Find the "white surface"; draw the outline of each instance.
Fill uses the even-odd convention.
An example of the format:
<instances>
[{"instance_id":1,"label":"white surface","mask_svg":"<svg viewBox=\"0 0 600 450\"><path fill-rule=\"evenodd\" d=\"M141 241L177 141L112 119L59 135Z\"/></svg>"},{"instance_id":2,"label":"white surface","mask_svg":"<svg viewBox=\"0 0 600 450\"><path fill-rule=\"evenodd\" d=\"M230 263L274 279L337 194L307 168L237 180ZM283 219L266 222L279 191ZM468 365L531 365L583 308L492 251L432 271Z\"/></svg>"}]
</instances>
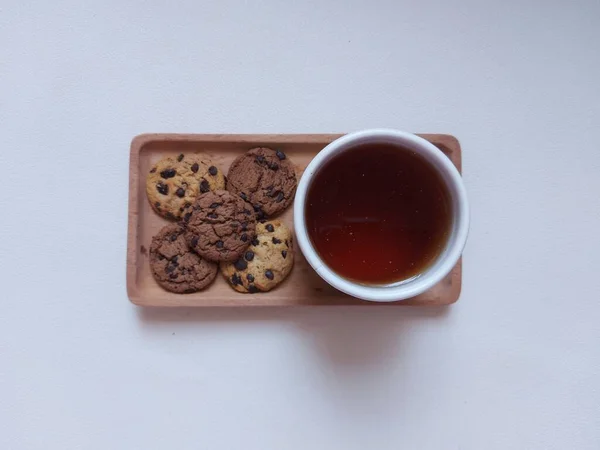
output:
<instances>
[{"instance_id":1,"label":"white surface","mask_svg":"<svg viewBox=\"0 0 600 450\"><path fill-rule=\"evenodd\" d=\"M312 160L304 171L298 185L294 202L294 231L297 245L310 265L324 280L337 289L354 297L371 301L386 302L401 300L416 296L426 291L446 277L455 266L464 249L469 229L469 221L470 217L468 201L463 179L453 163L436 147L424 139L409 132L389 129L369 129L346 134L332 142L320 151ZM454 215L453 226L448 238L445 250L437 257L437 261L419 276L386 286L368 286L348 280L340 276L328 267L315 250L309 237L305 222L305 209L307 190L315 173L335 156L353 147L374 143L390 144L409 149L425 158L438 172L448 187Z\"/></svg>"},{"instance_id":2,"label":"white surface","mask_svg":"<svg viewBox=\"0 0 600 450\"><path fill-rule=\"evenodd\" d=\"M600 449L600 138L600 4L597 0L566 2L418 2L325 0L305 2L183 2L176 7L164 2L3 1L0 5L1 266L0 355L0 449L399 449ZM141 132L336 132L371 127L391 127L420 132L449 132L459 137L463 146L465 179L472 205L472 229L465 255L463 296L455 306L443 310L382 307L243 311L141 311L126 302L125 265L128 153L130 138Z\"/></svg>"}]
</instances>

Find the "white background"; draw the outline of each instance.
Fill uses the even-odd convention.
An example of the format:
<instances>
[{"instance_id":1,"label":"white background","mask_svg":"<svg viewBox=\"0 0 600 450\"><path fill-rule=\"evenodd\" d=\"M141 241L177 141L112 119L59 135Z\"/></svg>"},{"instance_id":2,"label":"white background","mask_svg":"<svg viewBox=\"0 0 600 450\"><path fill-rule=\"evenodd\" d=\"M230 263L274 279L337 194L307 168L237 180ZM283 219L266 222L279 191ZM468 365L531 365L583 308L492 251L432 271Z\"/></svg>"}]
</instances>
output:
<instances>
[{"instance_id":1,"label":"white background","mask_svg":"<svg viewBox=\"0 0 600 450\"><path fill-rule=\"evenodd\" d=\"M382 0L246 1L40 1L3 0L0 11L0 449L545 449L600 449L600 1L386 1ZM463 145L464 173L472 204L472 233L465 253L463 295L451 308L334 308L158 311L140 310L128 303L125 288L125 262L129 142L141 132L342 132L370 127L391 127L417 132L443 132L456 135Z\"/></svg>"}]
</instances>

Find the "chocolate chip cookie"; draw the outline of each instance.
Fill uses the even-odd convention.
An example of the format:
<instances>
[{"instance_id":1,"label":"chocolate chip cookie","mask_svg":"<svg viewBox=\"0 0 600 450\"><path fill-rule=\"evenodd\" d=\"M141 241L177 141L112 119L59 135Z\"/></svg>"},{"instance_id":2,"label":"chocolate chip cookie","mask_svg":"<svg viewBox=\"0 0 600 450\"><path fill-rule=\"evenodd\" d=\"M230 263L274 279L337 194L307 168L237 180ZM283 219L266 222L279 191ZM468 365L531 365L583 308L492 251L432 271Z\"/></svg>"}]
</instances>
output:
<instances>
[{"instance_id":1,"label":"chocolate chip cookie","mask_svg":"<svg viewBox=\"0 0 600 450\"><path fill-rule=\"evenodd\" d=\"M195 201L196 197L202 193L225 188L225 180L223 172L206 157L199 154L181 154L175 157L167 157L157 162L151 169L147 177L146 189L148 198L153 209L160 215L168 219L175 220L181 218L184 208Z\"/></svg>"},{"instance_id":2,"label":"chocolate chip cookie","mask_svg":"<svg viewBox=\"0 0 600 450\"><path fill-rule=\"evenodd\" d=\"M257 214L258 219L275 215L289 206L293 200L296 189L297 181L295 170L293 165L283 152L264 147L252 149L235 159L229 168L227 180L227 189L252 204Z\"/></svg>"},{"instance_id":3,"label":"chocolate chip cookie","mask_svg":"<svg viewBox=\"0 0 600 450\"><path fill-rule=\"evenodd\" d=\"M152 273L157 282L166 290L178 293L191 293L202 289L208 285L215 279L217 272L217 265L204 259L190 249L184 237L184 228L178 224L171 224L164 227L153 237L150 249L150 265Z\"/></svg>"},{"instance_id":4,"label":"chocolate chip cookie","mask_svg":"<svg viewBox=\"0 0 600 450\"><path fill-rule=\"evenodd\" d=\"M255 233L256 223L256 218L251 205L227 191L217 189L217 191L201 194L194 204L184 210L183 222L187 229L186 239L190 247L203 257L213 261L233 261L240 257L248 247Z\"/></svg>"},{"instance_id":5,"label":"chocolate chip cookie","mask_svg":"<svg viewBox=\"0 0 600 450\"><path fill-rule=\"evenodd\" d=\"M294 259L293 244L293 238L291 232L286 225L276 219L265 223L259 223L256 228L257 234L252 240L251 245L236 262L224 262L220 264L221 271L229 283L236 291L246 293L265 292L271 290L285 279L292 269Z\"/></svg>"}]
</instances>

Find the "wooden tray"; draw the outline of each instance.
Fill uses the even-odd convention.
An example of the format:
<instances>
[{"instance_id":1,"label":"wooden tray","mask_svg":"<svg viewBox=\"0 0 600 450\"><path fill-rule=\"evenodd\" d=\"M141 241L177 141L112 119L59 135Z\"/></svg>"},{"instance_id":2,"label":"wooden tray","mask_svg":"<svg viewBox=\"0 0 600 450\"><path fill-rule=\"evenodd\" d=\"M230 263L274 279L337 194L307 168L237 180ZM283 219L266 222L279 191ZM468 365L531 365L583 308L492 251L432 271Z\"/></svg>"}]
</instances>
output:
<instances>
[{"instance_id":1,"label":"wooden tray","mask_svg":"<svg viewBox=\"0 0 600 450\"><path fill-rule=\"evenodd\" d=\"M278 148L284 151L295 164L300 175L310 161L322 148L341 135L335 134L230 135L204 134L146 134L135 137L131 144L128 225L127 266L127 290L129 298L134 304L142 306L172 307L259 306L334 305L449 305L458 299L461 288L462 268L460 260L448 276L428 291L412 299L389 303L373 303L355 299L332 288L317 275L306 261L296 244L295 249L295 265L289 277L272 292L255 294L241 294L230 288L220 273L215 282L203 291L191 294L176 294L165 291L156 283L150 271L148 253L152 237L167 221L153 212L146 197L145 180L152 164L166 155L174 155L184 152L201 152L207 155L226 173L233 159L250 148L263 145ZM461 166L461 150L459 142L452 135L424 134L422 136L442 150L460 170ZM289 227L293 226L293 208L289 207L281 217Z\"/></svg>"}]
</instances>

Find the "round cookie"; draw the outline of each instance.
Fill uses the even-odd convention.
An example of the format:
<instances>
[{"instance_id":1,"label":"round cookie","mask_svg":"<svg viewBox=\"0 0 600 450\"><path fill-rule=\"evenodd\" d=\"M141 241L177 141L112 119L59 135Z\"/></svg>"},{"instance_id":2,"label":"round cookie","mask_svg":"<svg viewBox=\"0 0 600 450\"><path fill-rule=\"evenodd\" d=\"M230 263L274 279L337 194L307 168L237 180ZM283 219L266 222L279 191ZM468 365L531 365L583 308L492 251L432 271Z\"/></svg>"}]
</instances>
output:
<instances>
[{"instance_id":1,"label":"round cookie","mask_svg":"<svg viewBox=\"0 0 600 450\"><path fill-rule=\"evenodd\" d=\"M229 283L236 291L244 293L266 292L271 290L285 279L292 269L294 258L292 233L279 219L257 224L257 235L252 241L251 245L245 253L243 257L235 262L220 263L221 271Z\"/></svg>"},{"instance_id":2,"label":"round cookie","mask_svg":"<svg viewBox=\"0 0 600 450\"><path fill-rule=\"evenodd\" d=\"M296 189L297 179L293 164L289 160L283 152L264 147L252 149L235 159L229 169L227 179L227 189L252 204L259 219L277 214L289 206L293 200Z\"/></svg>"},{"instance_id":3,"label":"round cookie","mask_svg":"<svg viewBox=\"0 0 600 450\"><path fill-rule=\"evenodd\" d=\"M202 193L225 188L225 180L223 172L216 167L208 158L199 154L180 154L180 156L163 158L152 167L147 177L146 186L147 195L153 209L160 215L168 219L174 220L180 218L186 206L194 202L197 196Z\"/></svg>"},{"instance_id":4,"label":"round cookie","mask_svg":"<svg viewBox=\"0 0 600 450\"><path fill-rule=\"evenodd\" d=\"M219 190L202 194L197 198L195 203L184 211L183 221L187 229L186 238L189 246L201 256L212 261L233 261L239 258L248 247L255 233L256 223L256 217L252 209L251 205L227 191Z\"/></svg>"},{"instance_id":5,"label":"round cookie","mask_svg":"<svg viewBox=\"0 0 600 450\"><path fill-rule=\"evenodd\" d=\"M184 237L184 228L177 223L164 226L153 239L150 249L150 265L152 273L157 282L166 290L178 293L191 293L202 289L211 283L217 275L217 265L202 258L190 249Z\"/></svg>"}]
</instances>

